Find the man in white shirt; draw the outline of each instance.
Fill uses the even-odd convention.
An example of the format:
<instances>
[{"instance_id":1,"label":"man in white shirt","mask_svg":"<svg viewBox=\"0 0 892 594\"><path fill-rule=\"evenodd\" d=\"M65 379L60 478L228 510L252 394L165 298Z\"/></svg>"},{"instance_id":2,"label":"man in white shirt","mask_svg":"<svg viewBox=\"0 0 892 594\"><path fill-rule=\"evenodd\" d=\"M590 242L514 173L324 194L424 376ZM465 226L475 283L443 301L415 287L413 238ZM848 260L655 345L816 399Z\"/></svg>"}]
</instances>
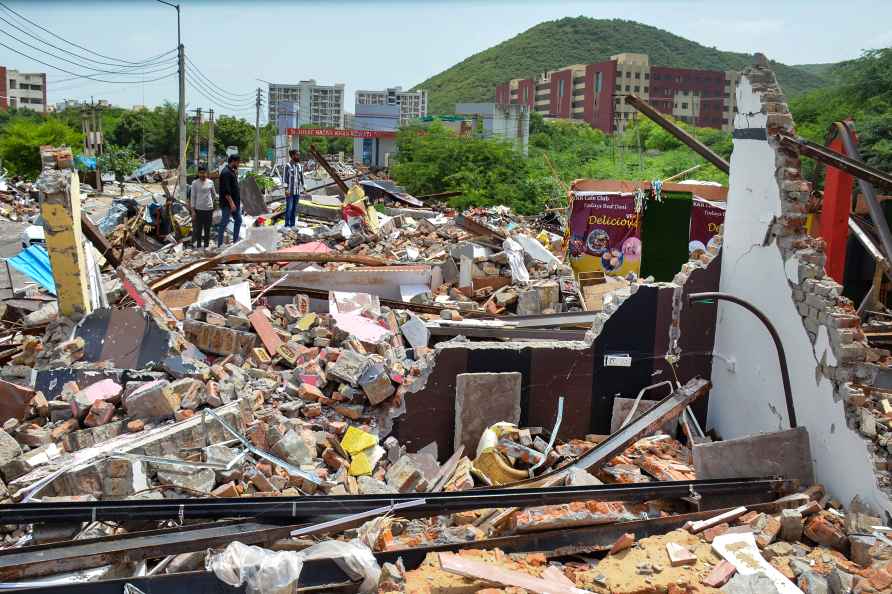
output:
<instances>
[{"instance_id":1,"label":"man in white shirt","mask_svg":"<svg viewBox=\"0 0 892 594\"><path fill-rule=\"evenodd\" d=\"M207 168L199 165L198 172L198 177L192 182L190 194L190 205L192 213L193 241L193 248L209 248L212 218L216 193L213 181L208 178Z\"/></svg>"},{"instance_id":2,"label":"man in white shirt","mask_svg":"<svg viewBox=\"0 0 892 594\"><path fill-rule=\"evenodd\" d=\"M285 165L284 170L283 183L285 187L286 208L285 217L285 228L292 228L295 226L299 196L304 190L304 184L303 169L299 159L299 150L293 149L289 151L291 161Z\"/></svg>"}]
</instances>

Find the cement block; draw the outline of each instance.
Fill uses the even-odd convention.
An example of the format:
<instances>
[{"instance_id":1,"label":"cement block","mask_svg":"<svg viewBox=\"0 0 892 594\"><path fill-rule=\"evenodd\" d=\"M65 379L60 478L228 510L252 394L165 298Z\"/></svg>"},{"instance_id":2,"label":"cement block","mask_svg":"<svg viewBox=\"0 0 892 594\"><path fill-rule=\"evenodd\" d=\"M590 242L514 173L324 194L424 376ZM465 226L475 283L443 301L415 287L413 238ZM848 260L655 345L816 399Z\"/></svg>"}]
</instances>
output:
<instances>
[{"instance_id":1,"label":"cement block","mask_svg":"<svg viewBox=\"0 0 892 594\"><path fill-rule=\"evenodd\" d=\"M498 422L519 423L520 415L522 374L517 372L505 373L465 373L456 375L455 421L454 446L464 445L467 453L472 456L476 451L478 441L487 427Z\"/></svg>"},{"instance_id":2,"label":"cement block","mask_svg":"<svg viewBox=\"0 0 892 594\"><path fill-rule=\"evenodd\" d=\"M814 473L808 433L805 428L799 428L771 433L757 434L741 438L709 443L695 444L693 448L693 460L698 479L738 478L775 475L790 479L797 479L806 485L814 484Z\"/></svg>"}]
</instances>

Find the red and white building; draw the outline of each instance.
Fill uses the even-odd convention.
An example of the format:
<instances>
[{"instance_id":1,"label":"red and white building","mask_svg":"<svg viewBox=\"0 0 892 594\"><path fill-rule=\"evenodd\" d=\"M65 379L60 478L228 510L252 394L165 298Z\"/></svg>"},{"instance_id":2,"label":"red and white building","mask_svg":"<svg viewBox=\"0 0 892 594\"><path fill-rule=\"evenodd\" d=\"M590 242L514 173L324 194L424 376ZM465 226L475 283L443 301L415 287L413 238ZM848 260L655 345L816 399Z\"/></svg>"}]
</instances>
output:
<instances>
[{"instance_id":1,"label":"red and white building","mask_svg":"<svg viewBox=\"0 0 892 594\"><path fill-rule=\"evenodd\" d=\"M546 117L584 121L607 133L622 131L637 111L623 102L627 94L634 94L648 101L661 112L696 126L732 131L735 106L735 94L738 75L736 71L700 70L651 66L647 54L623 53L612 56L610 60L598 63L572 65L562 69L544 72L536 78L515 79L496 87L496 102L500 104L523 104Z\"/></svg>"},{"instance_id":2,"label":"red and white building","mask_svg":"<svg viewBox=\"0 0 892 594\"><path fill-rule=\"evenodd\" d=\"M27 109L38 111L45 114L48 110L46 84L46 73L26 73L0 66L0 109L5 111L10 108Z\"/></svg>"}]
</instances>

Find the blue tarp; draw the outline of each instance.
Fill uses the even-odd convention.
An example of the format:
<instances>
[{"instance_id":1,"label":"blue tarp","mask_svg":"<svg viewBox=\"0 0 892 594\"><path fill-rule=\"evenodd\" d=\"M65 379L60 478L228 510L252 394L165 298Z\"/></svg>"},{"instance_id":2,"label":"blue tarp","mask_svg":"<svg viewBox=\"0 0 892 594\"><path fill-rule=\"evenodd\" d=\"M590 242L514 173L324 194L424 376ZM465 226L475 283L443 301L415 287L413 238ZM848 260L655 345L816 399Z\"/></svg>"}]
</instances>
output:
<instances>
[{"instance_id":1,"label":"blue tarp","mask_svg":"<svg viewBox=\"0 0 892 594\"><path fill-rule=\"evenodd\" d=\"M75 159L77 163L81 164L89 170L96 170L96 157L94 156L76 155Z\"/></svg>"},{"instance_id":2,"label":"blue tarp","mask_svg":"<svg viewBox=\"0 0 892 594\"><path fill-rule=\"evenodd\" d=\"M47 251L42 245L33 245L25 249L15 256L7 259L7 263L36 282L42 287L54 295L56 294L56 289L50 261Z\"/></svg>"}]
</instances>

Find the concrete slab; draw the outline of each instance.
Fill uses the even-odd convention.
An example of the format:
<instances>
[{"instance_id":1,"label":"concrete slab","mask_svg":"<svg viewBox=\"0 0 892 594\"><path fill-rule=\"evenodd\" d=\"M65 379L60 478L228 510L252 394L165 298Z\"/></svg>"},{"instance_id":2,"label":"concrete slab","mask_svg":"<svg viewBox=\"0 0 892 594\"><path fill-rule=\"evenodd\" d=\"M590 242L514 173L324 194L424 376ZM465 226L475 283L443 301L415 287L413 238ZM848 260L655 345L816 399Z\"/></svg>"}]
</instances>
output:
<instances>
[{"instance_id":1,"label":"concrete slab","mask_svg":"<svg viewBox=\"0 0 892 594\"><path fill-rule=\"evenodd\" d=\"M456 376L455 423L454 443L456 447L463 445L466 452L472 454L476 451L478 441L487 427L498 422L518 423L520 419L522 374L517 371L504 373L464 373Z\"/></svg>"},{"instance_id":2,"label":"concrete slab","mask_svg":"<svg viewBox=\"0 0 892 594\"><path fill-rule=\"evenodd\" d=\"M693 448L693 460L698 479L741 478L777 475L784 478L800 480L804 486L814 484L814 472L808 432L804 427L793 429L771 433L757 434L745 437L709 443L695 444Z\"/></svg>"}]
</instances>

